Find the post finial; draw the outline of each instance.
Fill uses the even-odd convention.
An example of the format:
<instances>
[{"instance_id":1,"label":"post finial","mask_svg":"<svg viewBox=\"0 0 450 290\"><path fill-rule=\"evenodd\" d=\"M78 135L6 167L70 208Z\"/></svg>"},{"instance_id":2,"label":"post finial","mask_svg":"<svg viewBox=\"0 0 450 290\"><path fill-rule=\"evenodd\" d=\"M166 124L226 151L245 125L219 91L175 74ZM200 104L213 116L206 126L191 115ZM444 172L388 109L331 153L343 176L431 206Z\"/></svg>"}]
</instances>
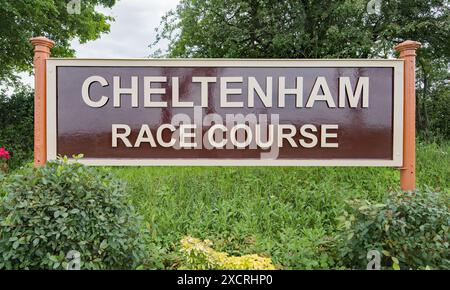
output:
<instances>
[{"instance_id":1,"label":"post finial","mask_svg":"<svg viewBox=\"0 0 450 290\"><path fill-rule=\"evenodd\" d=\"M30 41L33 45L34 46L39 46L37 45L44 46L50 48L52 48L55 44L55 42L54 41L47 38L43 36L38 36L40 37L34 37L30 39Z\"/></svg>"},{"instance_id":2,"label":"post finial","mask_svg":"<svg viewBox=\"0 0 450 290\"><path fill-rule=\"evenodd\" d=\"M41 36L39 37L35 37L30 39L31 44L35 47L34 48L35 53L40 52L47 53L45 54L50 54L50 50L55 44L55 42L45 37Z\"/></svg>"},{"instance_id":3,"label":"post finial","mask_svg":"<svg viewBox=\"0 0 450 290\"><path fill-rule=\"evenodd\" d=\"M402 54L406 54L404 53L411 54L411 52L414 56L416 50L421 47L421 43L416 41L408 40L405 41L395 46L394 49Z\"/></svg>"}]
</instances>

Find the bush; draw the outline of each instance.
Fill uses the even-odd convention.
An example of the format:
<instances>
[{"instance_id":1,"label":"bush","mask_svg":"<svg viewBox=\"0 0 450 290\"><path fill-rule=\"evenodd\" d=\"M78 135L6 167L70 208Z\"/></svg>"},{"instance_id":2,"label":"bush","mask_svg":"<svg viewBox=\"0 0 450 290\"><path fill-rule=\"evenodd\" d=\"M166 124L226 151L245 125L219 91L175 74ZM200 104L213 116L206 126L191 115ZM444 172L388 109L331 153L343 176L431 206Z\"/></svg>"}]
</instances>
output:
<instances>
[{"instance_id":1,"label":"bush","mask_svg":"<svg viewBox=\"0 0 450 290\"><path fill-rule=\"evenodd\" d=\"M17 168L25 162L31 160L33 157L33 141L34 135L33 131L34 125L34 100L33 91L27 87L24 86L16 88L14 93L8 98L5 93L0 91L0 147L5 147L11 154L11 158L8 162L10 168Z\"/></svg>"},{"instance_id":2,"label":"bush","mask_svg":"<svg viewBox=\"0 0 450 290\"><path fill-rule=\"evenodd\" d=\"M134 268L145 262L146 254L139 218L125 197L124 184L104 170L92 167L86 167L78 163L69 164L66 159L46 163L45 167L34 169L30 166L26 167L7 177L3 184L6 194L0 207L0 269L65 269L67 265L66 254L72 250L80 252L81 269L119 269Z\"/></svg>"},{"instance_id":3,"label":"bush","mask_svg":"<svg viewBox=\"0 0 450 290\"><path fill-rule=\"evenodd\" d=\"M364 200L354 200L350 202L347 210L341 218L341 234L342 242L339 254L345 266L353 268L366 268L368 262L367 255L370 250L378 250L382 255L381 264L382 268L405 269L448 269L450 265L449 234L450 217L448 193L435 193L428 190L424 191L391 193L384 204L374 204Z\"/></svg>"},{"instance_id":4,"label":"bush","mask_svg":"<svg viewBox=\"0 0 450 290\"><path fill-rule=\"evenodd\" d=\"M181 251L183 259L183 265L179 269L201 270L199 269L206 270L212 269L223 270L274 270L275 268L270 258L267 258L256 255L245 255L240 257L230 256L226 253L222 252L218 252L211 248L212 242L208 240L202 241L198 239L190 237L184 237L181 242Z\"/></svg>"}]
</instances>

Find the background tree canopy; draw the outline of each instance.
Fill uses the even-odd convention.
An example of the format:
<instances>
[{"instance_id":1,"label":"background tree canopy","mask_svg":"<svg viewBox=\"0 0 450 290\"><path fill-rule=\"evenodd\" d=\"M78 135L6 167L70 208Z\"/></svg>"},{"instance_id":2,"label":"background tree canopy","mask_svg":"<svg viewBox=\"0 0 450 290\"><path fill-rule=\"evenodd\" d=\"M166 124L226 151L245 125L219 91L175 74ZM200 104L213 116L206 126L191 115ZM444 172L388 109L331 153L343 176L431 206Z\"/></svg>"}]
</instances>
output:
<instances>
[{"instance_id":1,"label":"background tree canopy","mask_svg":"<svg viewBox=\"0 0 450 290\"><path fill-rule=\"evenodd\" d=\"M262 58L358 58L389 57L395 54L392 46L408 39L420 41L423 46L418 52L417 64L419 68L417 90L417 125L422 134L439 134L450 138L449 117L450 89L448 83L449 74L448 65L450 58L450 5L448 0L382 0L379 13L370 13L367 8L368 0L339 0L333 1L305 0L182 0L176 9L169 12L163 17L155 44L164 39L169 41L168 57L205 57Z\"/></svg>"},{"instance_id":2,"label":"background tree canopy","mask_svg":"<svg viewBox=\"0 0 450 290\"><path fill-rule=\"evenodd\" d=\"M381 1L381 11L377 13L369 13L367 9L368 0L341 0L324 2L319 0L182 0L177 8L166 15L159 30L159 37L170 40L169 56L176 57L274 57L293 58L356 57L360 58L389 55L394 45L406 39L416 39L422 42L427 53L433 56L450 56L450 43L448 39L450 32L450 18L448 1L433 1L427 0L411 1L407 0Z\"/></svg>"},{"instance_id":3,"label":"background tree canopy","mask_svg":"<svg viewBox=\"0 0 450 290\"><path fill-rule=\"evenodd\" d=\"M14 72L31 70L32 64L32 47L28 40L32 37L44 35L56 42L56 46L52 50L52 56L73 56L74 52L70 47L70 41L77 37L81 43L99 38L102 33L109 32L109 25L108 21L112 21L113 19L100 13L95 10L95 6L102 5L105 7L111 7L115 4L116 0L82 0L80 14L70 14L67 8L68 0L0 0L0 49L2 53L0 59L0 84L14 79Z\"/></svg>"}]
</instances>

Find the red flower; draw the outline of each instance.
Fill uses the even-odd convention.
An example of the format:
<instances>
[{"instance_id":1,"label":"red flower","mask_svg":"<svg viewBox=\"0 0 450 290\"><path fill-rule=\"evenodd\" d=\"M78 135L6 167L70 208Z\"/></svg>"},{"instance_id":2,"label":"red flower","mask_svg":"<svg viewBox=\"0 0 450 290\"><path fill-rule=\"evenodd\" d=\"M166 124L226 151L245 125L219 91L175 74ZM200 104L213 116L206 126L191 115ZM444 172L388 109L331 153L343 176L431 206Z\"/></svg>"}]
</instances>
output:
<instances>
[{"instance_id":1,"label":"red flower","mask_svg":"<svg viewBox=\"0 0 450 290\"><path fill-rule=\"evenodd\" d=\"M2 158L6 160L9 160L10 156L8 151L6 151L4 147L0 147L0 159Z\"/></svg>"}]
</instances>

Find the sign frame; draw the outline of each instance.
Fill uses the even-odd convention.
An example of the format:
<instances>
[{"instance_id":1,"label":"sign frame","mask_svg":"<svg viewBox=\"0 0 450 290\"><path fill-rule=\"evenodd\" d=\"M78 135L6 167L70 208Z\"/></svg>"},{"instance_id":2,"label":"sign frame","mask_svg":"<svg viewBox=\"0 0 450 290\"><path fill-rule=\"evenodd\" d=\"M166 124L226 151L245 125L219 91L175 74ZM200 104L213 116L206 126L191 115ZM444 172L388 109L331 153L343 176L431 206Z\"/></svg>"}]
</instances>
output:
<instances>
[{"instance_id":1,"label":"sign frame","mask_svg":"<svg viewBox=\"0 0 450 290\"><path fill-rule=\"evenodd\" d=\"M393 142L392 159L258 159L248 159L244 158L234 159L188 158L169 159L147 158L82 158L79 162L86 165L103 166L363 166L386 167L401 167L403 163L404 99L404 59L398 59L259 59L127 59L49 58L46 62L46 145L47 161L57 159L57 67L61 66L80 67L118 67L122 66L127 67L183 67L187 66L192 67L319 67L386 67L393 68Z\"/></svg>"}]
</instances>

